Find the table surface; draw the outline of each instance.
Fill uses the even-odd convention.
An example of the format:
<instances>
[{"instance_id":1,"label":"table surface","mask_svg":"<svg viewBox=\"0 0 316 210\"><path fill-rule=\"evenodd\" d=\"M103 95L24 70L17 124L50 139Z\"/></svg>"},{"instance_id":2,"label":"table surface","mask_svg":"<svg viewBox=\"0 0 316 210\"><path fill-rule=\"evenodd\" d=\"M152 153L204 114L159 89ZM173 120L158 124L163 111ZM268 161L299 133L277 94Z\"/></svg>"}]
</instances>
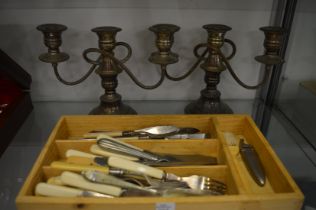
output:
<instances>
[{"instance_id":1,"label":"table surface","mask_svg":"<svg viewBox=\"0 0 316 210\"><path fill-rule=\"evenodd\" d=\"M0 209L7 210L15 210L15 198L19 190L26 178L40 151L46 141L52 129L55 125L61 115L82 114L86 114L99 103L96 102L34 102L34 109L16 135L10 145L0 159L0 164L2 168L0 175ZM274 110L265 135L269 142L301 189L305 196L304 209L309 210L316 209L316 165L305 151L311 149L304 141L302 137L278 111ZM187 101L130 101L125 103L130 105L140 114L182 114ZM256 108L255 102L251 100L231 100L227 102L234 111L236 113L253 115Z\"/></svg>"}]
</instances>

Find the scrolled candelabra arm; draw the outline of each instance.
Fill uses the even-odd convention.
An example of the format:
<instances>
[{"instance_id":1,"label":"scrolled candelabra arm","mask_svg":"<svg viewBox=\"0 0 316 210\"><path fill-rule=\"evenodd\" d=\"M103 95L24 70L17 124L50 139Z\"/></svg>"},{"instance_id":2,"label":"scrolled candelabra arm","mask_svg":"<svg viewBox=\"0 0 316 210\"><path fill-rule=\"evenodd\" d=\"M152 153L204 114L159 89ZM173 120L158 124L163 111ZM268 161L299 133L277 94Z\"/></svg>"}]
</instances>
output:
<instances>
[{"instance_id":1,"label":"scrolled candelabra arm","mask_svg":"<svg viewBox=\"0 0 316 210\"><path fill-rule=\"evenodd\" d=\"M247 89L256 89L260 87L262 85L268 80L270 73L272 65L267 65L265 66L266 70L264 74L264 76L261 82L260 82L256 85L248 85L241 81L233 69L228 61L228 60L223 54L220 50L214 48L213 50L217 50L217 52L221 58L225 65L228 70L236 82L243 87Z\"/></svg>"},{"instance_id":2,"label":"scrolled candelabra arm","mask_svg":"<svg viewBox=\"0 0 316 210\"><path fill-rule=\"evenodd\" d=\"M161 76L159 80L156 84L152 85L145 85L137 79L135 75L132 72L122 61L122 60L117 59L116 57L109 53L105 52L103 52L103 55L110 58L113 61L123 70L125 71L135 84L144 89L154 89L160 86L164 80L165 76L166 68L161 68Z\"/></svg>"},{"instance_id":3,"label":"scrolled candelabra arm","mask_svg":"<svg viewBox=\"0 0 316 210\"><path fill-rule=\"evenodd\" d=\"M166 73L166 77L170 80L175 81L179 81L184 79L193 73L197 68L202 61L206 59L205 56L207 55L208 51L208 49L205 49L201 55L198 54L198 49L202 48L203 47L207 47L207 44L203 44L205 43L197 45L194 49L194 54L197 58L197 60L187 72L183 75L178 77L174 77L169 74L167 70L165 71Z\"/></svg>"},{"instance_id":4,"label":"scrolled candelabra arm","mask_svg":"<svg viewBox=\"0 0 316 210\"><path fill-rule=\"evenodd\" d=\"M62 83L66 85L69 85L70 86L79 84L88 78L94 70L95 69L97 65L92 65L89 70L84 76L79 79L75 81L70 82L63 79L60 75L58 71L58 63L52 63L52 65L56 78Z\"/></svg>"},{"instance_id":5,"label":"scrolled candelabra arm","mask_svg":"<svg viewBox=\"0 0 316 210\"><path fill-rule=\"evenodd\" d=\"M246 84L242 82L233 69L228 61L230 56L226 58L223 54L219 48L212 47L213 50L216 51L229 71L232 76L238 84L247 89L257 89L268 81L270 73L272 69L273 65L277 65L283 63L284 61L278 54L282 44L283 36L285 32L283 28L279 27L273 27L267 26L269 27L261 27L260 30L264 32L265 38L264 43L265 53L264 55L256 56L255 60L265 65L265 72L262 80L256 85L251 86ZM229 43L232 47L236 49L233 42L225 38L225 42Z\"/></svg>"}]
</instances>

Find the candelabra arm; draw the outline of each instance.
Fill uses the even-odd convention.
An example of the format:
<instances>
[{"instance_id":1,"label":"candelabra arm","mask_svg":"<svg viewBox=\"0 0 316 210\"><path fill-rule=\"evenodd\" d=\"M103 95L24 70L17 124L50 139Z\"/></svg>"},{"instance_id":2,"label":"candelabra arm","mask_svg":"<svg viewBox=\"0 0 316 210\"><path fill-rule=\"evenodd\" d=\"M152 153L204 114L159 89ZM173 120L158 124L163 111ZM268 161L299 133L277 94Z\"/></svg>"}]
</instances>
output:
<instances>
[{"instance_id":1,"label":"candelabra arm","mask_svg":"<svg viewBox=\"0 0 316 210\"><path fill-rule=\"evenodd\" d=\"M79 84L88 78L94 70L97 65L95 64L92 65L87 73L79 79L75 81L70 82L63 79L60 75L58 71L58 63L52 63L52 64L54 71L55 75L59 81L66 85L70 85L70 86Z\"/></svg>"},{"instance_id":2,"label":"candelabra arm","mask_svg":"<svg viewBox=\"0 0 316 210\"><path fill-rule=\"evenodd\" d=\"M218 54L219 54L223 61L225 65L229 71L232 76L238 84L247 89L256 89L265 83L269 77L269 76L271 69L272 65L265 65L266 70L264 74L264 76L261 82L260 82L256 85L250 86L252 85L248 85L241 81L237 75L232 68L228 61L228 60L223 54L220 50L213 48L213 50L216 50Z\"/></svg>"},{"instance_id":3,"label":"candelabra arm","mask_svg":"<svg viewBox=\"0 0 316 210\"><path fill-rule=\"evenodd\" d=\"M161 75L160 79L156 84L152 85L145 85L139 81L126 65L124 65L122 61L121 61L111 54L106 52L102 52L104 55L108 57L112 60L123 70L124 70L133 81L135 84L144 89L154 89L160 86L164 80L165 77L166 67L162 67L161 70Z\"/></svg>"},{"instance_id":4,"label":"candelabra arm","mask_svg":"<svg viewBox=\"0 0 316 210\"><path fill-rule=\"evenodd\" d=\"M200 56L197 52L198 48L202 47L206 47L208 45L204 44L200 44L195 47L194 52L195 56L198 58L197 60L187 72L183 75L178 77L174 77L170 75L169 74L166 69L166 77L170 80L175 81L179 81L186 78L187 77L196 70L199 64L205 59L205 57L206 53L207 55L208 49L204 49L206 50Z\"/></svg>"}]
</instances>

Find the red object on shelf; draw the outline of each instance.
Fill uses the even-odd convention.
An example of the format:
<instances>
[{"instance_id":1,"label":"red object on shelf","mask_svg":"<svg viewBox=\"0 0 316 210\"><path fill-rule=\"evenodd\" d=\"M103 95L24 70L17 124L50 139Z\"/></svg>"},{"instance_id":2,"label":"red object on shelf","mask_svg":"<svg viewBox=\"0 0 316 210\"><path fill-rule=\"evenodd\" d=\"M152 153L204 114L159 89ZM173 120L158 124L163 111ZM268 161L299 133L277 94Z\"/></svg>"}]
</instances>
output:
<instances>
[{"instance_id":1,"label":"red object on shelf","mask_svg":"<svg viewBox=\"0 0 316 210\"><path fill-rule=\"evenodd\" d=\"M7 106L8 106L16 101L23 93L23 92L19 86L16 83L0 73L0 107Z\"/></svg>"},{"instance_id":2,"label":"red object on shelf","mask_svg":"<svg viewBox=\"0 0 316 210\"><path fill-rule=\"evenodd\" d=\"M14 60L1 50L0 51L0 157L9 144L28 115L31 111L33 107L30 95L31 76L18 64Z\"/></svg>"}]
</instances>

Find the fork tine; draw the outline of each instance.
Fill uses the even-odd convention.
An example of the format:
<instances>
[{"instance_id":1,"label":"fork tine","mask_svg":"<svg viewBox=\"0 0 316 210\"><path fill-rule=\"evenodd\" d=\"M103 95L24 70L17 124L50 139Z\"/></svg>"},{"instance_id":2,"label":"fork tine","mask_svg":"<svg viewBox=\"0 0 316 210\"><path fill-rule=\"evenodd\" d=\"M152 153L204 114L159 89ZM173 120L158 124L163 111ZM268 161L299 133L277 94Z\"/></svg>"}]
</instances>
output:
<instances>
[{"instance_id":1,"label":"fork tine","mask_svg":"<svg viewBox=\"0 0 316 210\"><path fill-rule=\"evenodd\" d=\"M208 177L204 177L205 181L204 179L204 184L203 189L206 190L211 190L219 193L220 194L225 194L226 192L227 187L226 184L225 184L221 182Z\"/></svg>"}]
</instances>

